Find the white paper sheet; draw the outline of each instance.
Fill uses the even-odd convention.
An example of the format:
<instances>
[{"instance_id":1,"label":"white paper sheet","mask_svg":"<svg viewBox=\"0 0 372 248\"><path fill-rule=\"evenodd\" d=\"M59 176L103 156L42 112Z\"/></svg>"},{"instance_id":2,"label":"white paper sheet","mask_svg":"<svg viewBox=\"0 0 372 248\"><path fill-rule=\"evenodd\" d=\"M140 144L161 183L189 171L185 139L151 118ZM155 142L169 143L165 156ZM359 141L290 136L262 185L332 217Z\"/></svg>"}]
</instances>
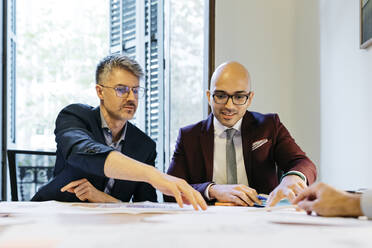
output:
<instances>
[{"instance_id":1,"label":"white paper sheet","mask_svg":"<svg viewBox=\"0 0 372 248\"><path fill-rule=\"evenodd\" d=\"M45 202L0 202L0 213L13 213L52 214L56 213L73 214L97 214L120 213L132 214L153 213L173 213L194 211L191 205L185 205L181 209L176 203L154 203L150 202L132 203L68 203L53 201L49 201Z\"/></svg>"}]
</instances>

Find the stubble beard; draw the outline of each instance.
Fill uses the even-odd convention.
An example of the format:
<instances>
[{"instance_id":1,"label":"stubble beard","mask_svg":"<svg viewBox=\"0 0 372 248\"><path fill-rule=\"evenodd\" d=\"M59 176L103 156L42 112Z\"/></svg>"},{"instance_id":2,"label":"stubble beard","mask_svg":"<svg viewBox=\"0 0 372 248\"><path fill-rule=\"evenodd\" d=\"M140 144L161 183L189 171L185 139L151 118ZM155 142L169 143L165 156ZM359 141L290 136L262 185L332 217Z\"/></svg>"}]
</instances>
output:
<instances>
[{"instance_id":1,"label":"stubble beard","mask_svg":"<svg viewBox=\"0 0 372 248\"><path fill-rule=\"evenodd\" d=\"M137 106L134 104L129 104L134 107L134 109L133 110L129 110L125 108L128 104L125 104L121 106L120 107L117 111L113 111L109 109L106 108L106 110L110 118L117 121L127 121L133 119L137 109Z\"/></svg>"}]
</instances>

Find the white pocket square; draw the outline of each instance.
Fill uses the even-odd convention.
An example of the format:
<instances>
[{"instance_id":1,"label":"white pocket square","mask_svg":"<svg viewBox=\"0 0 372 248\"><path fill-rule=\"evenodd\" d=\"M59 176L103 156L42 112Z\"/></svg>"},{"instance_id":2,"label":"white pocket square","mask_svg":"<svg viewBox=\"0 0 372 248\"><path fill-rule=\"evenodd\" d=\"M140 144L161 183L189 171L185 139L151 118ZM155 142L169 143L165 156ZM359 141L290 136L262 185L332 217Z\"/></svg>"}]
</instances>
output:
<instances>
[{"instance_id":1,"label":"white pocket square","mask_svg":"<svg viewBox=\"0 0 372 248\"><path fill-rule=\"evenodd\" d=\"M269 139L260 139L262 140L255 141L252 145L252 151L253 151L260 147L269 141L267 140Z\"/></svg>"}]
</instances>

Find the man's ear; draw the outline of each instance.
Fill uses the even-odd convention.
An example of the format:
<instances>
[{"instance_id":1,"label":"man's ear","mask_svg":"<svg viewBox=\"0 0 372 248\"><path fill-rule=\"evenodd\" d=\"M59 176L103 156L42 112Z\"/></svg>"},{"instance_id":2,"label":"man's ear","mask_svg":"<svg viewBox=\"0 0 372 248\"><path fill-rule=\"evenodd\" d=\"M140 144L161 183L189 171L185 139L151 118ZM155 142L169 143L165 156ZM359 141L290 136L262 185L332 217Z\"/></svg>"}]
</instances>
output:
<instances>
[{"instance_id":1,"label":"man's ear","mask_svg":"<svg viewBox=\"0 0 372 248\"><path fill-rule=\"evenodd\" d=\"M251 90L249 97L247 106L248 108L251 104L252 100L254 96L254 92L252 91Z\"/></svg>"},{"instance_id":2,"label":"man's ear","mask_svg":"<svg viewBox=\"0 0 372 248\"><path fill-rule=\"evenodd\" d=\"M104 97L103 98L103 94L102 87L100 85L96 84L95 89L96 89L96 93L100 100L102 101Z\"/></svg>"},{"instance_id":3,"label":"man's ear","mask_svg":"<svg viewBox=\"0 0 372 248\"><path fill-rule=\"evenodd\" d=\"M210 104L211 106L210 100L211 102L210 96L211 98L211 94L209 90L207 90L206 93L207 98L209 106Z\"/></svg>"}]
</instances>

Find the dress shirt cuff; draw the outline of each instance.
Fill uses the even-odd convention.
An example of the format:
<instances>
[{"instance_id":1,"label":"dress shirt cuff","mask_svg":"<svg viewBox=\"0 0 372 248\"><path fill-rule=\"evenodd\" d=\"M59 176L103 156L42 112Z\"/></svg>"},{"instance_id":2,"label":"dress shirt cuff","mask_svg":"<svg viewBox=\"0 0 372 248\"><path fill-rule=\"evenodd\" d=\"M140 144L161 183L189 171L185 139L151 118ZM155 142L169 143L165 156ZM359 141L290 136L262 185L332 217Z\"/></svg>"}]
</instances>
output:
<instances>
[{"instance_id":1,"label":"dress shirt cuff","mask_svg":"<svg viewBox=\"0 0 372 248\"><path fill-rule=\"evenodd\" d=\"M280 181L282 181L282 180L285 176L292 175L296 175L300 177L300 178L304 180L304 181L307 186L307 179L305 175L301 172L297 171L290 171L286 173L282 176Z\"/></svg>"},{"instance_id":2,"label":"dress shirt cuff","mask_svg":"<svg viewBox=\"0 0 372 248\"><path fill-rule=\"evenodd\" d=\"M206 188L204 192L204 195L208 201L214 200L210 198L209 193L209 188L213 185L215 185L215 183L210 183Z\"/></svg>"},{"instance_id":3,"label":"dress shirt cuff","mask_svg":"<svg viewBox=\"0 0 372 248\"><path fill-rule=\"evenodd\" d=\"M361 207L363 214L369 218L370 219L372 219L372 189L370 190L366 190L366 191L362 193L361 200Z\"/></svg>"}]
</instances>

